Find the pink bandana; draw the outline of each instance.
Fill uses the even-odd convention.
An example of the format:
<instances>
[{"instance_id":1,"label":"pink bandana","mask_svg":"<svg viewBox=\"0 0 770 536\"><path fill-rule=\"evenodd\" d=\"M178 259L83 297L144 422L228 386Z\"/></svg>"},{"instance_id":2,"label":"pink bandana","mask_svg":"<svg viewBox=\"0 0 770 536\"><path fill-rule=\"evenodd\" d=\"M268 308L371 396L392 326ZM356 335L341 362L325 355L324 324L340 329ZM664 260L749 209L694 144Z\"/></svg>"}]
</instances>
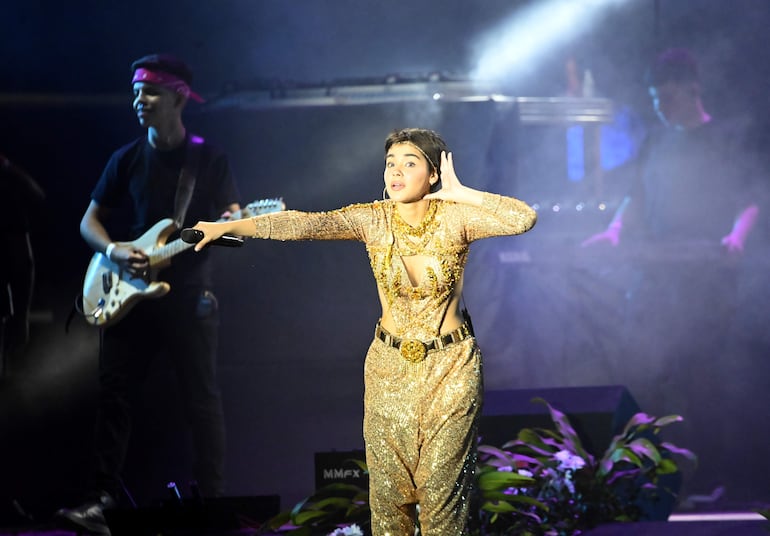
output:
<instances>
[{"instance_id":1,"label":"pink bandana","mask_svg":"<svg viewBox=\"0 0 770 536\"><path fill-rule=\"evenodd\" d=\"M180 93L200 103L205 102L203 98L192 90L186 82L180 78L172 74L160 71L154 71L143 68L137 68L132 79L132 84L138 82L145 82L155 84L163 87L175 92Z\"/></svg>"}]
</instances>

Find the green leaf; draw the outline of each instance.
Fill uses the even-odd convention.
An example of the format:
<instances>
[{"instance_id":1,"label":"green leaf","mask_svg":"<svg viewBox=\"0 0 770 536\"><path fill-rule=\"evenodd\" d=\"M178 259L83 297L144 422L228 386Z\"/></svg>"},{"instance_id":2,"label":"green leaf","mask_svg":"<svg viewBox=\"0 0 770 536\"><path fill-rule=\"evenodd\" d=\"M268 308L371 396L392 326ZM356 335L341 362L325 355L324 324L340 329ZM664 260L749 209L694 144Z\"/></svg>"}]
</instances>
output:
<instances>
[{"instance_id":1,"label":"green leaf","mask_svg":"<svg viewBox=\"0 0 770 536\"><path fill-rule=\"evenodd\" d=\"M534 506L546 512L549 511L549 506L531 497L520 495L511 495L504 500L498 501L486 501L482 504L481 509L488 512L497 514L506 513L525 513L517 508L512 503L516 503L525 504L529 506Z\"/></svg>"},{"instance_id":2,"label":"green leaf","mask_svg":"<svg viewBox=\"0 0 770 536\"><path fill-rule=\"evenodd\" d=\"M504 472L496 471L494 472L488 472L478 475L478 484L481 491L506 489L512 487L523 487L535 483L535 479L521 475L515 472Z\"/></svg>"},{"instance_id":3,"label":"green leaf","mask_svg":"<svg viewBox=\"0 0 770 536\"><path fill-rule=\"evenodd\" d=\"M483 464L477 467L476 472L476 477L479 478L481 474L492 472L498 472L498 470L495 466Z\"/></svg>"},{"instance_id":4,"label":"green leaf","mask_svg":"<svg viewBox=\"0 0 770 536\"><path fill-rule=\"evenodd\" d=\"M509 460L509 453L506 451L496 447L489 445L480 445L476 448L480 454L483 454L504 460Z\"/></svg>"},{"instance_id":5,"label":"green leaf","mask_svg":"<svg viewBox=\"0 0 770 536\"><path fill-rule=\"evenodd\" d=\"M565 440L565 438L561 432L559 431L546 428L537 429L538 434L540 435L544 443L554 446L558 446L560 450L567 445L565 443L569 443L569 439Z\"/></svg>"},{"instance_id":6,"label":"green leaf","mask_svg":"<svg viewBox=\"0 0 770 536\"><path fill-rule=\"evenodd\" d=\"M677 422L683 421L683 418L679 415L670 415L662 417L658 419L654 422L654 426L658 427L662 427Z\"/></svg>"},{"instance_id":7,"label":"green leaf","mask_svg":"<svg viewBox=\"0 0 770 536\"><path fill-rule=\"evenodd\" d=\"M655 421L655 418L643 412L639 412L632 416L627 423L621 435L624 437L629 437L633 429L640 426L652 423Z\"/></svg>"},{"instance_id":8,"label":"green leaf","mask_svg":"<svg viewBox=\"0 0 770 536\"><path fill-rule=\"evenodd\" d=\"M693 452L688 449L679 447L670 443L664 442L661 445L661 449L665 449L665 450L674 454L678 454L683 456L693 461L697 461L697 456Z\"/></svg>"},{"instance_id":9,"label":"green leaf","mask_svg":"<svg viewBox=\"0 0 770 536\"><path fill-rule=\"evenodd\" d=\"M329 517L328 512L322 511L303 511L298 513L292 517L292 522L296 525L302 526L307 524L312 521L320 519Z\"/></svg>"},{"instance_id":10,"label":"green leaf","mask_svg":"<svg viewBox=\"0 0 770 536\"><path fill-rule=\"evenodd\" d=\"M524 428L519 431L517 437L518 441L514 442L514 445L523 443L529 446L537 446L540 448L544 447L545 445L542 438L533 429L529 428Z\"/></svg>"},{"instance_id":11,"label":"green leaf","mask_svg":"<svg viewBox=\"0 0 770 536\"><path fill-rule=\"evenodd\" d=\"M649 440L645 438L638 438L628 443L628 448L632 450L636 454L640 456L645 457L653 461L656 465L659 464L662 458L656 446Z\"/></svg>"},{"instance_id":12,"label":"green leaf","mask_svg":"<svg viewBox=\"0 0 770 536\"><path fill-rule=\"evenodd\" d=\"M618 449L611 453L609 460L614 463L623 462L630 463L638 467L642 467L642 461L634 452L631 448L623 447Z\"/></svg>"},{"instance_id":13,"label":"green leaf","mask_svg":"<svg viewBox=\"0 0 770 536\"><path fill-rule=\"evenodd\" d=\"M542 461L539 459L531 456L523 455L525 454L514 453L512 456L515 462L524 462L528 465L533 465L538 466L542 465Z\"/></svg>"},{"instance_id":14,"label":"green leaf","mask_svg":"<svg viewBox=\"0 0 770 536\"><path fill-rule=\"evenodd\" d=\"M657 467L657 471L659 475L672 474L678 472L678 467L676 463L672 460L668 458L663 458Z\"/></svg>"},{"instance_id":15,"label":"green leaf","mask_svg":"<svg viewBox=\"0 0 770 536\"><path fill-rule=\"evenodd\" d=\"M512 513L517 511L517 509L509 503L500 501L496 502L488 501L481 505L482 510L492 513Z\"/></svg>"},{"instance_id":16,"label":"green leaf","mask_svg":"<svg viewBox=\"0 0 770 536\"><path fill-rule=\"evenodd\" d=\"M520 503L530 505L539 508L544 511L549 511L549 506L546 504L532 497L526 495L518 494L516 495L510 495L507 500L512 503Z\"/></svg>"},{"instance_id":17,"label":"green leaf","mask_svg":"<svg viewBox=\"0 0 770 536\"><path fill-rule=\"evenodd\" d=\"M535 398L533 401L545 404L549 411L553 421L561 435L567 449L577 454L586 460L590 460L590 463L593 463L593 457L585 451L579 438L574 428L565 413L558 410L541 398Z\"/></svg>"},{"instance_id":18,"label":"green leaf","mask_svg":"<svg viewBox=\"0 0 770 536\"><path fill-rule=\"evenodd\" d=\"M544 438L540 436L534 431L530 429L521 429L519 439L507 444L514 454L526 452L550 459L556 451L561 449L555 449L549 446Z\"/></svg>"},{"instance_id":19,"label":"green leaf","mask_svg":"<svg viewBox=\"0 0 770 536\"><path fill-rule=\"evenodd\" d=\"M605 455L605 458L602 459L599 466L598 474L601 476L609 474L612 470L614 466L614 461L611 455Z\"/></svg>"},{"instance_id":20,"label":"green leaf","mask_svg":"<svg viewBox=\"0 0 770 536\"><path fill-rule=\"evenodd\" d=\"M511 466L515 463L511 453L491 446L482 445L478 447L481 463L496 467Z\"/></svg>"},{"instance_id":21,"label":"green leaf","mask_svg":"<svg viewBox=\"0 0 770 536\"><path fill-rule=\"evenodd\" d=\"M615 471L609 474L606 479L606 483L610 485L614 484L616 480L623 479L634 478L638 475L642 474L642 469L637 467L621 471Z\"/></svg>"},{"instance_id":22,"label":"green leaf","mask_svg":"<svg viewBox=\"0 0 770 536\"><path fill-rule=\"evenodd\" d=\"M578 440L576 431L575 431L566 415L552 406L545 400L539 397L535 397L532 401L544 404L548 409L552 419L558 430L564 438L575 440Z\"/></svg>"},{"instance_id":23,"label":"green leaf","mask_svg":"<svg viewBox=\"0 0 770 536\"><path fill-rule=\"evenodd\" d=\"M299 502L298 502L290 512L290 514L292 518L299 513L307 502L308 502L309 498L306 498Z\"/></svg>"},{"instance_id":24,"label":"green leaf","mask_svg":"<svg viewBox=\"0 0 770 536\"><path fill-rule=\"evenodd\" d=\"M507 501L511 495L510 493L506 493L505 490L491 490L487 491L484 491L482 495L485 500L490 501Z\"/></svg>"},{"instance_id":25,"label":"green leaf","mask_svg":"<svg viewBox=\"0 0 770 536\"><path fill-rule=\"evenodd\" d=\"M349 459L344 460L350 462L351 462L362 470L365 474L369 475L367 464L362 460L351 458Z\"/></svg>"},{"instance_id":26,"label":"green leaf","mask_svg":"<svg viewBox=\"0 0 770 536\"><path fill-rule=\"evenodd\" d=\"M499 471L503 468L512 468L514 461L492 460L488 460L482 463L486 464L483 466L488 470L494 470Z\"/></svg>"}]
</instances>

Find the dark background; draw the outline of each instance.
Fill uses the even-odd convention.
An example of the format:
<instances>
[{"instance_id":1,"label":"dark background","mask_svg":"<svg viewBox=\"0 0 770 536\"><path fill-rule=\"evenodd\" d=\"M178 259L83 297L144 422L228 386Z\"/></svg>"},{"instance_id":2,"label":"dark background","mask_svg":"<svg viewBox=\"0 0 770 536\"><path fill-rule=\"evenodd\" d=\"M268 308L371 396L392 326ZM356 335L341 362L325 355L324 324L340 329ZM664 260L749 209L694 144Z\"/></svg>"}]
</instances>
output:
<instances>
[{"instance_id":1,"label":"dark background","mask_svg":"<svg viewBox=\"0 0 770 536\"><path fill-rule=\"evenodd\" d=\"M460 178L472 186L520 196L530 203L616 203L626 187L623 173L606 173L600 198L591 180L570 181L566 174L567 146L564 127L513 127L506 123L510 108L493 102L400 102L329 106L245 106L230 97L277 88L385 82L386 77L469 77L505 46L500 28L538 2L491 0L471 3L461 0L376 3L347 0L223 0L218 2L148 1L117 3L78 0L71 2L7 2L3 5L0 82L0 150L38 180L48 194L45 206L31 210L37 277L31 342L24 355L25 374L3 385L0 409L0 499L16 499L39 518L77 500L83 484L94 406L98 334L77 318L64 330L91 254L78 234L78 222L110 152L141 133L130 108L130 62L146 53L168 50L186 59L197 73L194 88L209 100L205 106L190 103L187 126L227 150L245 202L281 195L292 209L325 210L382 196L382 142L390 129L419 125L441 131L452 149ZM313 452L361 448L363 358L378 316L377 298L364 247L354 243L274 243L253 241L242 249L217 251L218 289L223 319L220 369L228 429L228 477L230 495L280 494L286 506L313 491ZM610 211L542 211L537 229L523 238L490 240L473 248L464 293L484 355L487 389L627 385L643 411L659 415L681 411L638 371L646 365L608 343L627 273L622 265L608 267L600 256L578 267L569 260L576 244L605 225ZM688 46L700 57L706 107L715 115L746 120L754 134L756 169L763 173L770 75L764 38L770 23L770 6L763 0L664 0L611 1L578 33L547 32L542 54L524 58L497 75L501 90L512 96L559 96L565 92L564 64L570 56L593 74L599 94L614 100L619 120L604 135L620 132L627 159L652 118L641 73L654 53L670 46ZM725 377L720 410L713 415L713 443L692 445L688 433L671 431L677 442L704 455L725 455L724 473L686 492L707 494L721 482L731 500L748 502L770 498L765 447L769 431L766 347L759 345L741 360L746 372L741 379ZM165 495L166 481L187 482L185 439L171 374L161 361L151 382L126 472L126 484L140 504ZM518 263L515 251L547 244L547 260ZM748 269L748 295L767 286L763 270ZM716 372L724 355L705 355L691 366ZM514 163L508 171L493 167L490 153ZM704 396L696 382L681 387L695 397ZM760 326L768 311L759 306L751 311ZM751 247L761 252L765 246L759 232Z\"/></svg>"}]
</instances>

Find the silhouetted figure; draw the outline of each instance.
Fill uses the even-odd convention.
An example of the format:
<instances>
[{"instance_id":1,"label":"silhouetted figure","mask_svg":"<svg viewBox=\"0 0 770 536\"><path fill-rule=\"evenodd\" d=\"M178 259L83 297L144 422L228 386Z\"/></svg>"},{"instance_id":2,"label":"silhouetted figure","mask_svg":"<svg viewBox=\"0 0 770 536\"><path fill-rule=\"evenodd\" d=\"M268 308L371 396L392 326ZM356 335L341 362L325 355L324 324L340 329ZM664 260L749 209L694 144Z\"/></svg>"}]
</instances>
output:
<instances>
[{"instance_id":1,"label":"silhouetted figure","mask_svg":"<svg viewBox=\"0 0 770 536\"><path fill-rule=\"evenodd\" d=\"M31 218L42 206L45 196L43 189L28 173L13 163L5 156L0 154L0 245L4 259L0 264L0 315L2 323L0 327L0 364L4 365L0 372L7 373L14 371L20 365L16 361L20 351L29 340L30 309L33 295L35 274L34 257L29 235Z\"/></svg>"}]
</instances>

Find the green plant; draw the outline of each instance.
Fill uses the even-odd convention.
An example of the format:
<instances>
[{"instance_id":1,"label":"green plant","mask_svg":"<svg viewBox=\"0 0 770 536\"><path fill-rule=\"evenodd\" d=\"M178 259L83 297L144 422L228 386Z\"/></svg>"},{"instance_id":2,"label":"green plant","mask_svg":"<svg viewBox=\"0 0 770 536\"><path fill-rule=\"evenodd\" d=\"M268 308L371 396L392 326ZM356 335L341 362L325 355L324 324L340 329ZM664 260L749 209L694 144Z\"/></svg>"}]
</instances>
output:
<instances>
[{"instance_id":1,"label":"green plant","mask_svg":"<svg viewBox=\"0 0 770 536\"><path fill-rule=\"evenodd\" d=\"M672 455L680 455L693 461L697 458L692 452L660 440L660 429L683 419L676 415L658 418L643 413L634 415L600 458L596 458L585 449L566 415L539 398L534 400L547 406L555 429L522 429L515 440L499 448L486 445L479 446L478 486L481 497L481 530L483 534L530 536L565 536L577 534L601 523L644 519L648 514L645 506L666 497L673 498L674 492L661 482L661 478L679 472Z\"/></svg>"},{"instance_id":2,"label":"green plant","mask_svg":"<svg viewBox=\"0 0 770 536\"><path fill-rule=\"evenodd\" d=\"M566 415L541 399L533 399L547 406L555 429L522 429L516 439L500 447L480 445L477 473L478 508L473 507L473 535L520 536L572 536L601 523L644 519L649 513L645 508L664 497L673 498L674 492L663 481L679 472L673 455L695 460L693 452L660 440L660 429L683 419L676 415L658 418L640 412L633 416L619 435L615 436L602 456L597 458L587 452ZM292 510L283 512L267 522L264 529L268 534L289 533L293 536L356 536L369 533L370 515L367 490L347 484L332 484L321 489L295 506ZM366 462L360 460L348 460L367 472Z\"/></svg>"},{"instance_id":3,"label":"green plant","mask_svg":"<svg viewBox=\"0 0 770 536\"><path fill-rule=\"evenodd\" d=\"M355 485L336 483L321 488L288 511L284 511L266 522L262 532L272 534L289 533L293 536L324 536L332 534L336 536L359 536L370 524L370 513L368 499L368 491ZM347 460L366 472L367 468L365 462L358 460Z\"/></svg>"}]
</instances>

